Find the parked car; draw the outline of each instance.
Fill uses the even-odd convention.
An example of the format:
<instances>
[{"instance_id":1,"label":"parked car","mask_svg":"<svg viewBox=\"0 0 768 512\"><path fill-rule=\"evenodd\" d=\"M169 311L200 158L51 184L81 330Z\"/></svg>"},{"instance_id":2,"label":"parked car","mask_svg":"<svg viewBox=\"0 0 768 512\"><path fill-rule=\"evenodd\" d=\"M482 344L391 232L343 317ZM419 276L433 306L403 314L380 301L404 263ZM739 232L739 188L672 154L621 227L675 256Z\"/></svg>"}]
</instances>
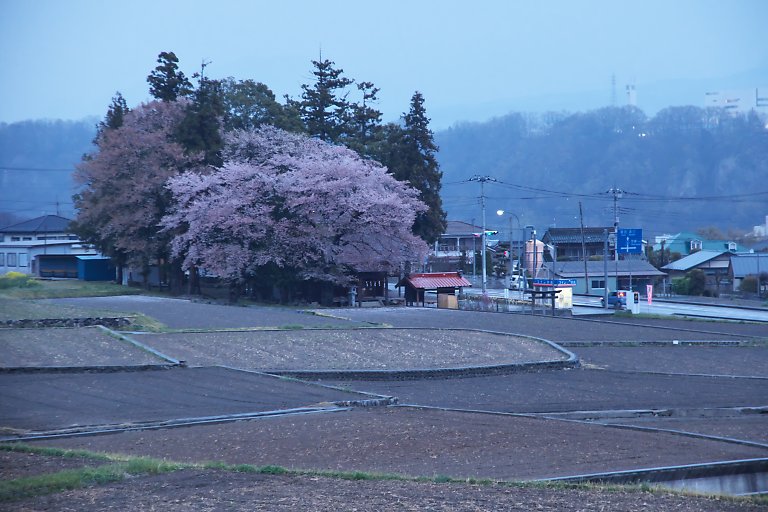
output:
<instances>
[{"instance_id":1,"label":"parked car","mask_svg":"<svg viewBox=\"0 0 768 512\"><path fill-rule=\"evenodd\" d=\"M608 306L613 307L617 309L625 308L627 304L627 297L629 296L629 292L625 290L618 290L618 291L609 293L608 298ZM605 307L605 298L601 298L601 305Z\"/></svg>"},{"instance_id":2,"label":"parked car","mask_svg":"<svg viewBox=\"0 0 768 512\"><path fill-rule=\"evenodd\" d=\"M510 276L509 285L510 290L520 290L524 288L525 282L525 277L518 275Z\"/></svg>"}]
</instances>

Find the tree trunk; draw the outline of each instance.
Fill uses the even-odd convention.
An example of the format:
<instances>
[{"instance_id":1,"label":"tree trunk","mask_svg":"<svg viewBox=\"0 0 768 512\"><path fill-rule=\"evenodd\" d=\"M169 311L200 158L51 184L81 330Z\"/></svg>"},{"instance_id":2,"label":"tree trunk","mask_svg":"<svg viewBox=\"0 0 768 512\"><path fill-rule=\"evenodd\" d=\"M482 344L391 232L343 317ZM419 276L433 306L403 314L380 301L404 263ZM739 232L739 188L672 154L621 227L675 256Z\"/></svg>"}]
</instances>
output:
<instances>
[{"instance_id":1,"label":"tree trunk","mask_svg":"<svg viewBox=\"0 0 768 512\"><path fill-rule=\"evenodd\" d=\"M232 280L229 284L229 303L234 305L238 301L241 295L241 284L237 281Z\"/></svg>"},{"instance_id":2,"label":"tree trunk","mask_svg":"<svg viewBox=\"0 0 768 512\"><path fill-rule=\"evenodd\" d=\"M182 295L184 288L184 272L182 268L182 263L180 259L176 258L171 261L169 267L169 290L172 295Z\"/></svg>"},{"instance_id":3,"label":"tree trunk","mask_svg":"<svg viewBox=\"0 0 768 512\"><path fill-rule=\"evenodd\" d=\"M200 280L199 272L197 267L192 267L189 269L188 292L189 295L201 295L201 291Z\"/></svg>"}]
</instances>

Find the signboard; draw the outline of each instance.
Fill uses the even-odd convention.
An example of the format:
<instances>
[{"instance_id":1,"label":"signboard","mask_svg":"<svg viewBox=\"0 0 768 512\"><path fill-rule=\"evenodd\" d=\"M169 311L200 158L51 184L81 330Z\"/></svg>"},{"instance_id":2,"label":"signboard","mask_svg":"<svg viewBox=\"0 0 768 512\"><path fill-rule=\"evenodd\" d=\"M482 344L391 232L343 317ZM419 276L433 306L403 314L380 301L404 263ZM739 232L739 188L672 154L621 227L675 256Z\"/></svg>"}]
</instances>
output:
<instances>
[{"instance_id":1,"label":"signboard","mask_svg":"<svg viewBox=\"0 0 768 512\"><path fill-rule=\"evenodd\" d=\"M647 295L647 299L648 305L652 305L653 289L653 285L647 283L646 287Z\"/></svg>"},{"instance_id":2,"label":"signboard","mask_svg":"<svg viewBox=\"0 0 768 512\"><path fill-rule=\"evenodd\" d=\"M572 293L572 289L569 287L563 289L557 294L556 301L556 309L573 309Z\"/></svg>"},{"instance_id":3,"label":"signboard","mask_svg":"<svg viewBox=\"0 0 768 512\"><path fill-rule=\"evenodd\" d=\"M617 251L621 254L642 254L642 229L619 229L617 236Z\"/></svg>"},{"instance_id":4,"label":"signboard","mask_svg":"<svg viewBox=\"0 0 768 512\"><path fill-rule=\"evenodd\" d=\"M533 286L561 287L572 287L576 286L576 279L533 279Z\"/></svg>"}]
</instances>

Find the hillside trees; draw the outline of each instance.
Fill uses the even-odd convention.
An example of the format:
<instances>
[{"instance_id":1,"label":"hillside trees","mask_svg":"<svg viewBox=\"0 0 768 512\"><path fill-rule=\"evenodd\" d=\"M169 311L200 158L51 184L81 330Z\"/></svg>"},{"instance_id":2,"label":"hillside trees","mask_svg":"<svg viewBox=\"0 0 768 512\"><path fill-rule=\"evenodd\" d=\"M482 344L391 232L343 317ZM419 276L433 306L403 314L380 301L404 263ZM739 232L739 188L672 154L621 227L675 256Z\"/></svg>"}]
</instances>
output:
<instances>
[{"instance_id":1,"label":"hillside trees","mask_svg":"<svg viewBox=\"0 0 768 512\"><path fill-rule=\"evenodd\" d=\"M507 184L510 191L503 200L526 215L524 223L573 226L578 207L567 197L580 196L584 198L585 223L604 226L612 222L613 213L607 189L617 187L627 191L619 206L623 224L657 232L674 232L712 224L723 230L732 226L750 227L763 218L766 193L765 178L768 172L768 118L757 112L742 113L694 106L668 107L649 119L635 107L623 106L570 114L562 113L526 118L518 112L484 123L458 125L437 134L441 169L447 181L455 182L467 179L475 174L487 174ZM453 218L471 218L477 215L477 207L468 201L475 191L463 191L449 207ZM695 199L715 195L721 200L711 201Z\"/></svg>"},{"instance_id":2,"label":"hillside trees","mask_svg":"<svg viewBox=\"0 0 768 512\"><path fill-rule=\"evenodd\" d=\"M404 261L418 259L426 253L426 245L408 230L415 216L427 208L417 198L417 192L388 175L382 166L345 148L266 126L248 131L236 131L227 135L224 166L208 174L187 172L168 181L177 206L162 220L166 229L184 231L173 241L173 255L183 257L185 267L201 266L239 286L259 275L263 280L275 269L287 269L298 278L346 285L353 271L394 270Z\"/></svg>"}]
</instances>

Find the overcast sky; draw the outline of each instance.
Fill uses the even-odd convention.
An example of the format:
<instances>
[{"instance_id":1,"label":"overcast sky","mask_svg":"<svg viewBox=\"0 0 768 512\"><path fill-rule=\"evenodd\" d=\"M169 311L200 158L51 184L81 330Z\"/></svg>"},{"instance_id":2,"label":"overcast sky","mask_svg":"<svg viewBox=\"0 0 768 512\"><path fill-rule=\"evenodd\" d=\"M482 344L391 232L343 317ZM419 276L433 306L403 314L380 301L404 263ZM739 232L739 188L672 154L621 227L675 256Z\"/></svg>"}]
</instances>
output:
<instances>
[{"instance_id":1,"label":"overcast sky","mask_svg":"<svg viewBox=\"0 0 768 512\"><path fill-rule=\"evenodd\" d=\"M161 51L175 51L187 76L198 70L203 60L211 62L206 74L214 78L230 76L264 82L278 95L300 96L302 83L311 83L311 61L320 55L336 62L349 78L372 82L381 89L379 106L386 121L396 120L407 108L414 90L423 92L434 129L440 129L462 120L481 120L513 110L582 110L608 105L612 100L611 76L615 76L617 105L625 103L624 86L634 82L638 92L638 106L650 114L666 105L686 103L702 106L706 89L745 89L768 85L768 0L557 0L321 1L299 0L260 1L134 0L123 2L107 0L0 0L0 122L47 118L78 119L89 116L102 117L116 90L122 93L131 107L149 98L146 78Z\"/></svg>"}]
</instances>

